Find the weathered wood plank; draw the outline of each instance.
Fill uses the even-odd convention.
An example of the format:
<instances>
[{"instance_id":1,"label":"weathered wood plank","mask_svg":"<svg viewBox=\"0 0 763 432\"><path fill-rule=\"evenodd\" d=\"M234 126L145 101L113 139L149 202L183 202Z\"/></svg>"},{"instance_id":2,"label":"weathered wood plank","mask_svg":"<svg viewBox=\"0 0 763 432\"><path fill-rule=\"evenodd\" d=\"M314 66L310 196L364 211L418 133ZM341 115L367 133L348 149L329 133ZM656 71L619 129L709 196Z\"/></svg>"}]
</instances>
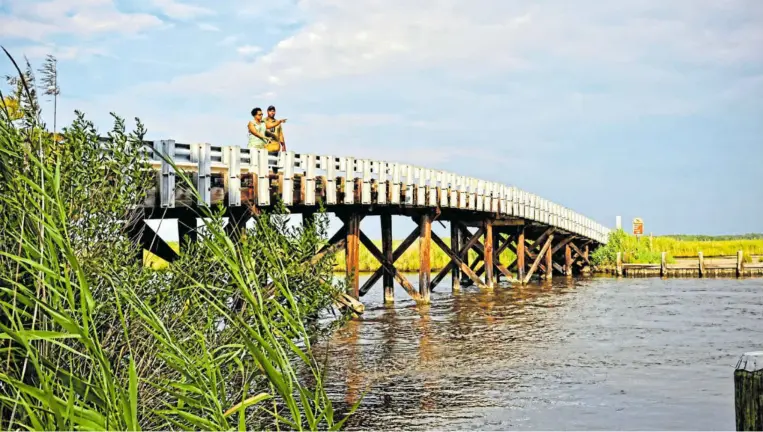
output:
<instances>
[{"instance_id":1,"label":"weathered wood plank","mask_svg":"<svg viewBox=\"0 0 763 432\"><path fill-rule=\"evenodd\" d=\"M527 284L534 273L537 269L540 264L541 259L543 258L547 250L551 247L551 243L553 239L553 234L551 234L546 241L540 252L537 256L524 279L521 281L525 284Z\"/></svg>"},{"instance_id":2,"label":"weathered wood plank","mask_svg":"<svg viewBox=\"0 0 763 432\"><path fill-rule=\"evenodd\" d=\"M383 255L385 260L390 263L394 262L393 254L392 235L392 217L390 213L385 213L380 216L381 220L382 242ZM389 303L394 302L394 272L388 268L383 266L384 270L383 280L384 298L385 303Z\"/></svg>"},{"instance_id":3,"label":"weathered wood plank","mask_svg":"<svg viewBox=\"0 0 763 432\"><path fill-rule=\"evenodd\" d=\"M422 301L429 302L430 293L431 259L431 216L427 213L423 213L420 218L419 258L419 294Z\"/></svg>"},{"instance_id":4,"label":"weathered wood plank","mask_svg":"<svg viewBox=\"0 0 763 432\"><path fill-rule=\"evenodd\" d=\"M361 242L367 249L381 264L382 268L392 272L394 277L412 298L418 301L420 300L420 296L410 282L395 268L393 263L387 262L382 253L374 243L360 230L359 237ZM402 255L404 251L400 253Z\"/></svg>"},{"instance_id":5,"label":"weathered wood plank","mask_svg":"<svg viewBox=\"0 0 763 432\"><path fill-rule=\"evenodd\" d=\"M451 242L451 249L455 251L460 251L461 246L461 234L456 224L455 225L451 220L450 224ZM460 288L460 284L461 274L460 267L456 266L452 266L452 290L457 292Z\"/></svg>"},{"instance_id":6,"label":"weathered wood plank","mask_svg":"<svg viewBox=\"0 0 763 432\"><path fill-rule=\"evenodd\" d=\"M419 237L419 226L417 225L401 244L394 250L392 264L397 261ZM378 268L366 282L360 290L360 294L361 296L365 295L376 282L382 277L384 268L383 266Z\"/></svg>"},{"instance_id":7,"label":"weathered wood plank","mask_svg":"<svg viewBox=\"0 0 763 432\"><path fill-rule=\"evenodd\" d=\"M355 299L359 299L359 254L360 246L359 242L360 226L360 215L353 213L348 216L346 226L347 226L346 247L346 273L348 278L350 278L350 286L351 294Z\"/></svg>"},{"instance_id":8,"label":"weathered wood plank","mask_svg":"<svg viewBox=\"0 0 763 432\"><path fill-rule=\"evenodd\" d=\"M493 268L494 270L494 250L493 243L494 239L493 234L493 226L490 220L486 220L484 224L485 228L484 241L484 259L483 257L485 272L485 285L488 287L493 287L494 283Z\"/></svg>"},{"instance_id":9,"label":"weathered wood plank","mask_svg":"<svg viewBox=\"0 0 763 432\"><path fill-rule=\"evenodd\" d=\"M461 257L452 251L435 233L431 233L431 237L434 242L448 255L455 264L459 266L464 273L480 288L487 288L476 274L462 261Z\"/></svg>"}]
</instances>

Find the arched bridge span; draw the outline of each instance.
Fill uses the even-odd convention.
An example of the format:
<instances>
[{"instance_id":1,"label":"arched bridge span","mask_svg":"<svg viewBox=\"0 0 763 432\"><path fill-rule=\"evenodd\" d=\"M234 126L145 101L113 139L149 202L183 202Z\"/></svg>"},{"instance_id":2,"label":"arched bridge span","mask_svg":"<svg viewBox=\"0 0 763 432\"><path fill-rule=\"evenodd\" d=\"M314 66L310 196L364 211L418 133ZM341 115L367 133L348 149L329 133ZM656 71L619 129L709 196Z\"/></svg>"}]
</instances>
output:
<instances>
[{"instance_id":1,"label":"arched bridge span","mask_svg":"<svg viewBox=\"0 0 763 432\"><path fill-rule=\"evenodd\" d=\"M502 277L526 284L536 274L548 279L557 274L569 276L589 268L589 250L607 242L610 229L570 209L513 186L403 163L286 152L272 155L263 150L252 150L234 146L178 143L172 140L146 142L145 155L156 170L156 184L143 205L144 219L177 218L181 242L196 239L198 207L221 204L225 207L231 233L235 234L250 218L252 208L271 209L279 199L291 213L301 213L305 221L310 221L321 205L345 223L318 254L345 250L348 274L352 281L350 294L357 298L365 294L379 279L383 279L386 300L391 301L395 280L416 300L428 301L430 291L450 273L455 289L464 282L490 288ZM175 251L140 222L130 230L147 249L170 262L178 257ZM395 267L395 261L417 240L419 244L420 266L418 290ZM358 277L358 255L361 242L378 260L381 266L361 288ZM412 233L393 251L391 234L392 214L410 217L417 223ZM377 215L381 218L382 242L381 250L359 229L362 218ZM431 242L449 255L450 263L432 278L430 268ZM449 221L451 237L448 244L431 231L432 221ZM181 169L192 181L201 196L193 195L176 179ZM497 257L507 248L513 250L518 258L512 263L502 264ZM469 263L469 251L476 252L477 259Z\"/></svg>"}]
</instances>

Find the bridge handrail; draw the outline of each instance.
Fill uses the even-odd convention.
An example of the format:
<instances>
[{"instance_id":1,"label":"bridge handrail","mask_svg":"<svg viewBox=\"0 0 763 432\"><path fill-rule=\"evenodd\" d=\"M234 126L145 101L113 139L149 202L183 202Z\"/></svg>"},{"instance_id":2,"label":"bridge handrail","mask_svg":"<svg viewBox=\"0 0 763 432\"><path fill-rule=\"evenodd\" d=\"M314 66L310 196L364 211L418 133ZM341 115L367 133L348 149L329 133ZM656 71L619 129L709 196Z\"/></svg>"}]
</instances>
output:
<instances>
[{"instance_id":1,"label":"bridge handrail","mask_svg":"<svg viewBox=\"0 0 763 432\"><path fill-rule=\"evenodd\" d=\"M198 205L211 205L211 177L214 170L227 172L228 194L228 206L241 206L241 174L250 173L257 176L257 205L270 206L269 181L272 167L278 167L283 176L282 199L287 206L293 204L295 174L301 176L305 182L305 205L315 205L316 191L316 178L324 175L327 183L326 204L404 205L408 206L454 208L516 217L552 226L603 244L607 243L610 229L566 207L516 187L410 164L367 159L296 153L290 150L271 157L266 150L252 150L235 146L215 146L208 143L183 144L170 139L148 142L145 154L152 164L160 169L161 175L159 186L160 208L175 207L175 171L171 164L165 162L159 155L166 155L181 169L189 168L197 173L197 187L201 196ZM342 177L339 173L344 173L344 200L339 202L336 195L336 180ZM371 185L374 181L378 186L377 200L372 202ZM360 180L360 202L355 202L355 181ZM392 190L387 203L387 181ZM439 190L439 194L426 193L427 190ZM413 188L418 190L414 203Z\"/></svg>"}]
</instances>

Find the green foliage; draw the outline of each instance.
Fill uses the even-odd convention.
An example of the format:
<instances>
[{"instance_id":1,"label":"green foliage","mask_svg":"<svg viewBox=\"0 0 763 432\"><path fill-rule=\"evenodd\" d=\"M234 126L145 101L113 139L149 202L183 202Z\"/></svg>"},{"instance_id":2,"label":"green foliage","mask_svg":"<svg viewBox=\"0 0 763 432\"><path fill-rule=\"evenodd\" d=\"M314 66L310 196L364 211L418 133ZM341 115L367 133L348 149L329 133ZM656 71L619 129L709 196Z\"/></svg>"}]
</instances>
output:
<instances>
[{"instance_id":1,"label":"green foliage","mask_svg":"<svg viewBox=\"0 0 763 432\"><path fill-rule=\"evenodd\" d=\"M639 239L635 236L627 234L623 229L612 231L609 236L609 240L607 244L598 248L591 254L590 258L593 265L598 266L615 264L617 252L621 252L623 261L627 263L659 263L661 259L661 250L650 246L648 237ZM668 252L667 257L668 262L673 262L672 256Z\"/></svg>"},{"instance_id":2,"label":"green foliage","mask_svg":"<svg viewBox=\"0 0 763 432\"><path fill-rule=\"evenodd\" d=\"M628 234L622 230L611 231L608 244L595 250L591 257L592 263L599 266L604 265L614 265L616 261L616 253L621 251L624 263L659 263L661 259L661 252L666 252L666 259L668 263L673 263L677 257L697 257L699 252L703 253L704 257L736 256L738 251L743 251L743 262L752 262L754 255L763 255L763 240L759 239L705 240L679 240L674 237L655 237L651 240L647 237L642 236L640 240L635 236ZM686 236L691 239L697 236Z\"/></svg>"},{"instance_id":3,"label":"green foliage","mask_svg":"<svg viewBox=\"0 0 763 432\"><path fill-rule=\"evenodd\" d=\"M332 283L333 257L302 265L325 241L326 222L321 217L313 228L287 228L284 216L261 215L239 241L234 241L223 228L221 208L198 215L205 218L205 236L161 273L140 265L138 249L129 237L152 174L138 152L145 131L141 125L129 134L118 116L106 142L99 142L95 128L80 112L71 126L63 129L61 142L53 139L39 119L36 100L25 101L23 122L0 115L0 362L0 428L45 430L234 429L337 429L345 419L337 419L323 384L324 368L310 341L322 329L315 318L332 305L333 299L346 286ZM35 99L25 75L21 74L22 97Z\"/></svg>"}]
</instances>

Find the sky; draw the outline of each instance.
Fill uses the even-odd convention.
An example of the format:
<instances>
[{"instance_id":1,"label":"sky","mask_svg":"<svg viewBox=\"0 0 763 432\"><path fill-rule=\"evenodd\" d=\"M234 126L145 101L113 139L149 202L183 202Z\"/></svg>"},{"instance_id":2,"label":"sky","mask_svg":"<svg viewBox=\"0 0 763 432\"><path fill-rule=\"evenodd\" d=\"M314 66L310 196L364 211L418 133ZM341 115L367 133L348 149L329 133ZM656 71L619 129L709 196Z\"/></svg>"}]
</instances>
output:
<instances>
[{"instance_id":1,"label":"sky","mask_svg":"<svg viewBox=\"0 0 763 432\"><path fill-rule=\"evenodd\" d=\"M139 117L148 129L148 138L246 146L246 127L252 107L274 104L288 121L284 128L288 148L297 152L374 158L415 164L514 185L568 207L612 228L620 214L627 229L633 217L643 218L645 233L737 234L763 231L763 3L759 0L594 0L415 0L275 0L269 1L113 0L0 0L0 43L18 58L26 56L37 66L48 53L58 57L60 89L58 124L67 124L79 109L105 133L112 125L111 111L129 120ZM379 236L376 222L363 222L371 237ZM53 123L49 100L44 105L47 123ZM0 73L10 73L10 62L0 60ZM396 238L408 234L404 223L395 232Z\"/></svg>"}]
</instances>

